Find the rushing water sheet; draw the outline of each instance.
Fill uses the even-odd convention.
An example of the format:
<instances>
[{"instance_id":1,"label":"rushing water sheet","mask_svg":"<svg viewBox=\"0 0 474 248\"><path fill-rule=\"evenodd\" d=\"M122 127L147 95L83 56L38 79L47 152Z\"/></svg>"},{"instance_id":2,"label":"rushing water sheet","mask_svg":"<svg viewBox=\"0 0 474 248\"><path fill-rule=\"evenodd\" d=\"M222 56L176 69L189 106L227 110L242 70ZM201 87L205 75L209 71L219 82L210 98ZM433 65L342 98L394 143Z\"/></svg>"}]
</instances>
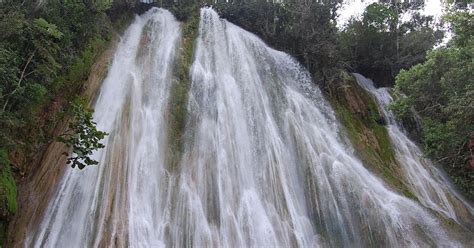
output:
<instances>
[{"instance_id":1,"label":"rushing water sheet","mask_svg":"<svg viewBox=\"0 0 474 248\"><path fill-rule=\"evenodd\" d=\"M97 166L90 166L81 171L72 169L67 171L51 204L44 215L44 219L37 231L31 234L26 242L25 247L72 247L123 246L143 244L148 247L161 244L160 233L162 202L162 180L166 174L164 170L164 152L166 148L166 126L165 115L172 78L174 61L180 39L180 25L168 10L153 9L136 19L126 32L119 46L107 77L103 83L95 108L94 118L99 129L109 133L105 141L106 148L93 156L101 163Z\"/></svg>"},{"instance_id":2,"label":"rushing water sheet","mask_svg":"<svg viewBox=\"0 0 474 248\"><path fill-rule=\"evenodd\" d=\"M387 127L396 155L397 159L401 166L409 186L420 202L425 206L457 222L472 224L474 216L474 208L467 202L454 190L449 182L444 178L442 173L426 158L414 142L409 139L403 130L403 128L396 120L395 116L389 109L389 105L393 100L388 88L376 88L371 80L366 78L359 74L353 74L360 85L374 96L378 104L387 123Z\"/></svg>"},{"instance_id":3,"label":"rushing water sheet","mask_svg":"<svg viewBox=\"0 0 474 248\"><path fill-rule=\"evenodd\" d=\"M312 87L308 73L286 54L271 49L255 36L222 19L211 9L202 9L195 58L191 71L192 82L188 104L189 120L187 128L185 151L181 165L180 180L176 194L177 201L172 223L171 242L180 247L193 245L199 247L211 245L236 247L345 246L352 247L372 245L388 245L392 246L423 245L457 246L457 242L450 240L435 217L417 203L391 191L353 156L341 141L333 113L327 105L318 90Z\"/></svg>"},{"instance_id":4,"label":"rushing water sheet","mask_svg":"<svg viewBox=\"0 0 474 248\"><path fill-rule=\"evenodd\" d=\"M455 247L460 245L443 227L442 223L424 206L390 190L382 181L367 170L343 140L334 114L318 89L312 84L309 74L290 56L270 48L254 35L220 18L212 9L204 8L201 13L194 60L190 73L191 80L187 108L187 122L183 139L184 147L181 160L176 167L167 166L166 153L168 148L166 120L170 88L173 81L173 65L180 41L180 26L168 11L153 9L135 20L124 36L97 102L95 116L99 129L110 133L105 143L106 148L94 156L101 164L81 171L68 170L39 227L30 234L24 246L31 247L306 247L428 246Z\"/></svg>"}]
</instances>

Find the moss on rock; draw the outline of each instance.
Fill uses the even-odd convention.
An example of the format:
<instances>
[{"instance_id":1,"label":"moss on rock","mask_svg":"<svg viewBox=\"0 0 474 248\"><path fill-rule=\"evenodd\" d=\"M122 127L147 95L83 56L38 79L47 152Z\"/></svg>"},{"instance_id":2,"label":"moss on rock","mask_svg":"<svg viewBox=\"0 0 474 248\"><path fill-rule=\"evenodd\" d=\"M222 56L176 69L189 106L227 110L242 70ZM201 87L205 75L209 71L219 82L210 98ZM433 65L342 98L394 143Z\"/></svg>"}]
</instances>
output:
<instances>
[{"instance_id":1,"label":"moss on rock","mask_svg":"<svg viewBox=\"0 0 474 248\"><path fill-rule=\"evenodd\" d=\"M6 231L12 215L16 213L18 204L16 198L17 194L17 190L15 181L12 175L10 164L6 150L0 150L0 245L4 242L6 235Z\"/></svg>"},{"instance_id":2,"label":"moss on rock","mask_svg":"<svg viewBox=\"0 0 474 248\"><path fill-rule=\"evenodd\" d=\"M168 158L170 169L176 168L179 162L183 149L183 139L186 122L188 93L190 86L190 82L189 73L193 58L194 50L194 42L196 39L198 33L199 17L199 9L195 8L191 15L182 24L182 37L180 50L175 64L174 71L175 81L171 87L170 94L170 98L168 116L168 136L169 146Z\"/></svg>"},{"instance_id":3,"label":"moss on rock","mask_svg":"<svg viewBox=\"0 0 474 248\"><path fill-rule=\"evenodd\" d=\"M372 96L363 89L356 83L355 78L343 72L342 81L337 88L332 91L331 103L338 117L345 129L352 144L363 163L373 172L384 179L384 181L396 190L408 197L415 199L415 197L408 188L401 175L400 168L395 158L395 154L383 119L376 103Z\"/></svg>"}]
</instances>

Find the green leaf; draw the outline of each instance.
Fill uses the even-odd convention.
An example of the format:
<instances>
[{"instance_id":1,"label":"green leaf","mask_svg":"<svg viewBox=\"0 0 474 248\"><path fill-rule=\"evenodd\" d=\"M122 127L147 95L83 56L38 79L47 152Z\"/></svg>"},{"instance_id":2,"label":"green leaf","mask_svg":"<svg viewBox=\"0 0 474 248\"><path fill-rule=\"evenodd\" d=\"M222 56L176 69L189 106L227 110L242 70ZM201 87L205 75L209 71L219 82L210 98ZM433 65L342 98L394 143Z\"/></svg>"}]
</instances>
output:
<instances>
[{"instance_id":1,"label":"green leaf","mask_svg":"<svg viewBox=\"0 0 474 248\"><path fill-rule=\"evenodd\" d=\"M34 20L34 23L37 28L44 33L44 34L49 35L57 39L58 39L62 38L63 34L57 27L55 24L50 23L44 19L43 18L39 18Z\"/></svg>"}]
</instances>

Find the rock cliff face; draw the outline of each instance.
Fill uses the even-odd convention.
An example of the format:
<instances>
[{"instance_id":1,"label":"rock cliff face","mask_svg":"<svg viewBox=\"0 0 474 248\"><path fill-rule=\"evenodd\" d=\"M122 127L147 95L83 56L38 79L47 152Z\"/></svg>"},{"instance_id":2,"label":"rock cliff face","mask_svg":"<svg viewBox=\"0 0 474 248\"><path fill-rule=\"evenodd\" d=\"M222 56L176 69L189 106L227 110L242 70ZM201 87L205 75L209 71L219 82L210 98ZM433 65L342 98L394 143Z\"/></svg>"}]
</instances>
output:
<instances>
[{"instance_id":1,"label":"rock cliff face","mask_svg":"<svg viewBox=\"0 0 474 248\"><path fill-rule=\"evenodd\" d=\"M15 215L10 224L7 243L13 247L22 247L22 242L26 237L26 233L28 229L28 225L34 225L39 223L41 219L41 215L51 199L51 197L63 173L66 163L67 158L63 153L68 152L68 148L65 144L55 141L51 141L47 146L34 160L29 163L31 167L31 173L20 181L18 187L18 203L19 207L17 212L22 214ZM96 61L93 65L89 76L83 87L83 91L81 95L88 100L89 104L93 102L99 90L101 83L105 77L114 54L119 40L118 34L114 34L109 46L98 56ZM53 136L58 136L66 131L68 126L69 118L64 118L55 126Z\"/></svg>"}]
</instances>

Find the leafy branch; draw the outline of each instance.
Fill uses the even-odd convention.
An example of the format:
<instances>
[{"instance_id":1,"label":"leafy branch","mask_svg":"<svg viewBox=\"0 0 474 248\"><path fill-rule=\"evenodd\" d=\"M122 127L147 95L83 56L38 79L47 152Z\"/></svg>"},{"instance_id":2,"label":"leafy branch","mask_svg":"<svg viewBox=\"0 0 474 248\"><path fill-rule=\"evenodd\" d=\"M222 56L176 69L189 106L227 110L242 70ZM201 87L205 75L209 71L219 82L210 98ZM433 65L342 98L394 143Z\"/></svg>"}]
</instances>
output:
<instances>
[{"instance_id":1,"label":"leafy branch","mask_svg":"<svg viewBox=\"0 0 474 248\"><path fill-rule=\"evenodd\" d=\"M71 106L72 108L73 120L70 122L68 130L57 139L59 141L65 144L72 149L72 155L65 153L65 155L69 156L67 160L67 164L70 164L72 168L79 167L77 168L82 169L89 165L97 165L98 161L92 159L91 156L94 151L106 147L100 142L108 133L97 130L96 125L92 117L93 111L74 101Z\"/></svg>"}]
</instances>

